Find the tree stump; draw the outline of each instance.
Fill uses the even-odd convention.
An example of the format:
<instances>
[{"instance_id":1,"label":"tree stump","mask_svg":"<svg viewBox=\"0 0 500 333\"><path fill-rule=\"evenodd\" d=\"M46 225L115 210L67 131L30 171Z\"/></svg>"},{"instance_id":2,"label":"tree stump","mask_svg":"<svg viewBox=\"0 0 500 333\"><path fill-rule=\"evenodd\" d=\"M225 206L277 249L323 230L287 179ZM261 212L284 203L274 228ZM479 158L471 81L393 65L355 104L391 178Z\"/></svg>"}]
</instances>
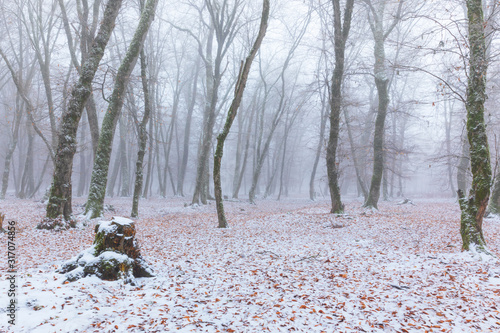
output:
<instances>
[{"instance_id":1,"label":"tree stump","mask_svg":"<svg viewBox=\"0 0 500 333\"><path fill-rule=\"evenodd\" d=\"M93 245L65 263L57 272L66 274L67 281L74 281L90 275L94 275L104 280L115 280L122 279L126 283L135 284L135 277L153 277L152 271L141 257L139 247L135 237L135 222L129 219L120 217L113 217L111 221L100 221L95 228L95 237Z\"/></svg>"}]
</instances>

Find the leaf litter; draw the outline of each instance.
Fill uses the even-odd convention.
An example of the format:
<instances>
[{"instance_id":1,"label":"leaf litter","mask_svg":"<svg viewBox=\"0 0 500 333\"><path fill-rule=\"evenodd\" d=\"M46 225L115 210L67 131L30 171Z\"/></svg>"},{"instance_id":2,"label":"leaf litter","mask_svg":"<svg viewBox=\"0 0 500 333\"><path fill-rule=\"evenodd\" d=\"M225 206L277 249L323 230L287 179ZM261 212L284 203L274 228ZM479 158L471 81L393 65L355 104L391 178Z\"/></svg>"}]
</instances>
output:
<instances>
[{"instance_id":1,"label":"leaf litter","mask_svg":"<svg viewBox=\"0 0 500 333\"><path fill-rule=\"evenodd\" d=\"M17 221L17 249L19 305L17 326L7 326L7 296L0 301L0 331L27 332L294 332L500 332L500 266L498 260L477 257L461 252L459 225L460 212L457 204L451 201L415 201L417 206L383 202L379 211L365 211L356 200L347 203L345 215L330 215L328 202L296 199L259 201L257 205L233 201L225 203L230 229L218 229L214 205L187 207L183 198L153 199L141 202L141 215L136 221L137 235L143 256L155 270L156 277L137 279L139 285L134 287L118 281L103 281L91 276L72 283L64 283L65 276L54 272L64 262L92 244L94 227L98 220L84 221L83 217L77 217L79 228L59 232L34 229L44 215L44 204L27 200L4 200L1 208L7 219ZM486 219L483 226L489 248L495 255L500 253L500 219ZM105 213L105 218L129 215L129 199L109 199L115 210ZM0 265L0 289L4 295L8 289L5 259ZM6 235L1 234L0 243L7 244Z\"/></svg>"}]
</instances>

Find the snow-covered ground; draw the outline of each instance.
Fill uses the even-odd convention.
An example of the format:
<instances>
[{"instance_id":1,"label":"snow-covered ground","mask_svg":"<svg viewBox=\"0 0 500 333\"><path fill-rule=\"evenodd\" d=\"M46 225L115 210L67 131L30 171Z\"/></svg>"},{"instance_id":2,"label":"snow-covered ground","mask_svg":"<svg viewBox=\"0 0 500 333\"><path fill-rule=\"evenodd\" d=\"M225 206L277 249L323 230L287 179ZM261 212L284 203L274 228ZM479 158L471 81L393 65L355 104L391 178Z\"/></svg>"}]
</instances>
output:
<instances>
[{"instance_id":1,"label":"snow-covered ground","mask_svg":"<svg viewBox=\"0 0 500 333\"><path fill-rule=\"evenodd\" d=\"M34 229L44 214L44 205L38 202L11 199L0 203L0 211L6 214L6 220L16 220L18 231L16 240L19 277L19 306L16 327L7 325L7 258L0 260L0 331L27 332L293 332L500 332L500 263L495 260L482 260L461 252L458 205L451 201L414 201L415 205L398 205L394 202L381 203L379 211L364 211L358 201L347 202L346 209L349 215L338 217L329 214L328 202L293 199L282 201L259 201L256 206L243 202L226 202L230 229L216 229L215 206L184 207L187 198L141 200L140 217L136 221L137 234L143 256L155 271L157 277L138 279L137 287L90 277L64 284L64 276L54 272L61 264L92 244L96 220L76 229L58 232ZM500 255L500 219L486 219L484 223L485 237L492 252ZM130 215L130 199L110 199L115 211L106 211L105 218ZM7 236L3 233L0 237L2 253L6 253Z\"/></svg>"}]
</instances>

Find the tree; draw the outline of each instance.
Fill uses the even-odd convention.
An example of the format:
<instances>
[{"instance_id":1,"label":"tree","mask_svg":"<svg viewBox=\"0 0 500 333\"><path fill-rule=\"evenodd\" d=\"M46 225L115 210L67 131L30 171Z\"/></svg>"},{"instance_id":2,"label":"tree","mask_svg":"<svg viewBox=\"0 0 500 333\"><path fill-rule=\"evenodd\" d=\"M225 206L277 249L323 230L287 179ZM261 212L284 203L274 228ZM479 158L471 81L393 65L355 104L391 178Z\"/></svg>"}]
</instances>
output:
<instances>
[{"instance_id":1,"label":"tree","mask_svg":"<svg viewBox=\"0 0 500 333\"><path fill-rule=\"evenodd\" d=\"M378 201L380 196L380 189L384 167L384 148L385 122L389 102L388 87L390 81L386 71L385 47L384 45L386 40L401 18L401 11L404 0L399 1L396 14L390 25L386 29L384 26L384 17L386 5L386 0L382 0L377 4L377 9L371 0L364 0L367 4L369 8L369 24L375 41L374 52L375 61L374 68L374 74L378 95L378 106L373 144L373 153L374 157L372 178L368 197L363 206L377 208Z\"/></svg>"},{"instance_id":2,"label":"tree","mask_svg":"<svg viewBox=\"0 0 500 333\"><path fill-rule=\"evenodd\" d=\"M340 0L332 0L334 11L334 34L335 56L335 67L333 73L330 97L330 124L329 139L327 147L327 155L326 160L328 177L328 181L332 206L331 213L343 213L344 207L341 201L340 191L338 183L339 172L336 162L336 154L339 136L339 131L342 102L342 83L344 75L345 49L346 43L349 33L351 22L354 0L347 0L344 15L344 19L341 23Z\"/></svg>"},{"instance_id":3,"label":"tree","mask_svg":"<svg viewBox=\"0 0 500 333\"><path fill-rule=\"evenodd\" d=\"M484 117L484 105L486 98L486 82L488 61L486 55L483 10L481 0L467 0L468 38L470 53L466 100L467 122L467 134L470 147L470 158L471 170L473 178L468 197L460 190L458 192L461 215L461 224L460 229L464 250L488 253L482 230L483 218L487 207L490 194L491 172L490 157Z\"/></svg>"},{"instance_id":4,"label":"tree","mask_svg":"<svg viewBox=\"0 0 500 333\"><path fill-rule=\"evenodd\" d=\"M79 18L81 28L80 33L80 42L81 64L85 61L89 54L89 52L93 42L99 21L99 8L102 0L94 0L94 3L92 7L92 20L90 26L88 22L90 9L89 8L87 0L83 0L80 6L80 2L77 3L78 18ZM91 134L93 155L95 155L97 148L99 135L98 120L97 116L96 105L93 94L91 93L87 100L85 107ZM66 8L64 4L64 0L58 0L61 11L61 15L66 35L72 63L80 75L81 73L81 67L76 55L76 48L73 42L69 20L67 16Z\"/></svg>"},{"instance_id":5,"label":"tree","mask_svg":"<svg viewBox=\"0 0 500 333\"><path fill-rule=\"evenodd\" d=\"M136 175L133 198L131 217L137 217L138 213L139 197L142 192L143 176L143 162L146 150L147 138L147 132L146 127L150 117L151 109L151 104L148 85L146 56L144 50L141 50L140 56L141 72L141 79L144 97L144 114L141 122L138 126L139 140L139 147L136 165Z\"/></svg>"},{"instance_id":6,"label":"tree","mask_svg":"<svg viewBox=\"0 0 500 333\"><path fill-rule=\"evenodd\" d=\"M193 195L192 204L207 203L208 191L208 171L209 153L212 146L212 140L215 123L218 114L217 107L219 96L219 91L223 74L224 74L223 61L241 26L238 22L243 4L242 0L235 0L233 6L231 7L228 0L219 1L205 0L205 4L210 16L209 28L206 44L206 51L203 55L203 48L200 40L196 38L200 55L202 58L205 66L206 96L205 108L203 118L203 129L198 154L198 161L195 188ZM216 42L215 51L215 57L213 58L212 54L214 47L213 42L215 37Z\"/></svg>"},{"instance_id":7,"label":"tree","mask_svg":"<svg viewBox=\"0 0 500 333\"><path fill-rule=\"evenodd\" d=\"M91 86L94 77L104 53L106 46L115 25L115 21L123 0L108 0L100 26L99 31L90 50L88 57L83 63L82 70L77 83L72 90L68 107L62 115L57 149L55 159L52 185L50 190L49 201L47 207L47 218L55 219L62 214L65 220L70 220L72 213L72 185L71 178L73 162L73 158L76 151L76 135L78 127L86 102L92 91Z\"/></svg>"},{"instance_id":8,"label":"tree","mask_svg":"<svg viewBox=\"0 0 500 333\"><path fill-rule=\"evenodd\" d=\"M286 110L287 104L286 94L288 91L286 74L296 50L297 50L311 20L311 12L310 8L302 24L297 24L294 28L290 28L289 31L294 39L283 63L280 67L280 71L278 77L270 84L267 83L262 66L262 61L259 62L259 70L261 79L263 83L264 94L262 104L260 116L260 122L257 130L259 133L255 156L255 165L252 174L252 181L249 193L249 201L254 204L257 187L264 163L269 151L273 136ZM263 135L264 131L264 117L266 113L269 96L272 90L276 89L278 81L282 84L279 90L279 100L271 119L268 134L264 141ZM270 72L268 69L266 72Z\"/></svg>"},{"instance_id":9,"label":"tree","mask_svg":"<svg viewBox=\"0 0 500 333\"><path fill-rule=\"evenodd\" d=\"M258 34L251 50L244 63L242 63L236 84L233 100L229 109L225 124L223 130L217 137L217 144L214 159L214 169L213 173L214 183L214 189L219 225L220 228L228 227L224 211L222 193L220 174L221 163L223 152L224 143L237 113L237 111L241 102L248 77L253 60L259 49L266 32L268 24L269 12L269 0L264 0L260 26Z\"/></svg>"},{"instance_id":10,"label":"tree","mask_svg":"<svg viewBox=\"0 0 500 333\"><path fill-rule=\"evenodd\" d=\"M328 79L322 76L318 76L317 83L317 90L319 94L321 106L320 128L319 133L319 138L310 179L309 186L309 194L310 200L314 201L316 197L315 185L315 181L317 169L323 148L327 119L329 115L328 112ZM318 62L318 72L319 74L321 66L320 63L323 62L327 63L326 59L325 50L324 44L322 54Z\"/></svg>"},{"instance_id":11,"label":"tree","mask_svg":"<svg viewBox=\"0 0 500 333\"><path fill-rule=\"evenodd\" d=\"M103 120L96 157L95 159L87 203L85 209L85 214L91 218L95 218L102 215L110 159L112 148L112 143L117 122L123 106L125 90L142 48L146 36L150 26L154 18L155 11L158 0L148 0L141 14L140 20L126 54L121 63L116 76L113 91L109 103L107 111Z\"/></svg>"}]
</instances>

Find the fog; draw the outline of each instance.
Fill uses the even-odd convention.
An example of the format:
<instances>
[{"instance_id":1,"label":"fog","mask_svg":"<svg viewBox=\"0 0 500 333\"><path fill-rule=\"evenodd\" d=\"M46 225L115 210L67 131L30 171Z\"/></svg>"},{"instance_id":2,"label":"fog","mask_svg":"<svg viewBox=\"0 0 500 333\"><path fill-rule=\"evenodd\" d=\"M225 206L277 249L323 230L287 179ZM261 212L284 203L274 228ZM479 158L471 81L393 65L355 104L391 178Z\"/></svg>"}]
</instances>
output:
<instances>
[{"instance_id":1,"label":"fog","mask_svg":"<svg viewBox=\"0 0 500 333\"><path fill-rule=\"evenodd\" d=\"M375 12L386 32L383 73L388 79L388 104L383 133L383 174L380 186L380 200L398 200L402 198L455 197L461 181L468 185L471 180L465 126L465 104L469 56L465 5L458 1L404 1L398 13L400 2L376 0L355 1L351 26L346 44L338 143L335 162L342 197L364 200L362 186L370 187L374 166L374 132L379 102L374 77L374 43ZM247 200L254 184L256 199L280 199L286 197L329 198L326 154L330 124L332 78L335 66L333 1L312 0L308 1L272 1L267 33L253 63L238 112L225 143L221 171L222 192L226 199ZM233 95L240 67L257 36L262 8L261 1L229 0L160 1L143 45L151 110L149 122L145 126L147 141L142 169L144 179L141 191L142 198L182 196L190 203L203 203L213 197L213 159L217 135L222 131ZM2 1L0 89L0 157L2 178L2 197L47 199L54 175L62 115L66 112L83 63L87 56L104 14L106 1L66 1L48 0ZM92 83L92 99L95 105L96 118L88 117L88 105L79 122L71 177L73 197L88 197L97 142L90 134L99 135L112 95L120 65L123 61L140 17L139 1L127 0L122 5L112 33ZM106 190L106 196L133 197L141 122L145 111L145 98L141 77L141 63L139 59L127 85L112 142ZM498 94L498 44L496 32L497 1L484 1L489 62L487 84L486 121L493 167L496 172L498 119L496 109ZM209 151L203 174L197 177L204 145L208 141ZM213 126L207 125L211 110L215 113ZM201 192L199 199L192 197L198 187Z\"/></svg>"}]
</instances>

